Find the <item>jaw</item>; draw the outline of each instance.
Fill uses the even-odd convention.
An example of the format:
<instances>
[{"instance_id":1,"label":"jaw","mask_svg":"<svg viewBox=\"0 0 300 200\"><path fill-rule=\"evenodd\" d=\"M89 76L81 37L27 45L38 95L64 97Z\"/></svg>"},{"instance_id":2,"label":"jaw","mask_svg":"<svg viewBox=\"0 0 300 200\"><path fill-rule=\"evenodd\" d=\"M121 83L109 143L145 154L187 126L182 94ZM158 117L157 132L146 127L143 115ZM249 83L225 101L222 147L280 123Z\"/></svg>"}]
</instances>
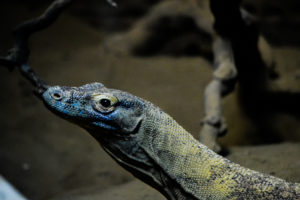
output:
<instances>
[{"instance_id":1,"label":"jaw","mask_svg":"<svg viewBox=\"0 0 300 200\"><path fill-rule=\"evenodd\" d=\"M49 103L44 101L44 104L47 108L49 110L53 113L61 118L66 120L72 123L76 123L74 124L81 126L81 124L85 124L83 123L84 119L80 119L80 117L75 117L71 115L70 114L69 112L65 110L63 111L59 110L55 107L54 107L50 104Z\"/></svg>"},{"instance_id":2,"label":"jaw","mask_svg":"<svg viewBox=\"0 0 300 200\"><path fill-rule=\"evenodd\" d=\"M170 178L164 171L147 153L134 138L136 136L128 136L123 138L115 136L111 136L111 133L107 132L100 133L96 134L89 131L92 136L98 141L103 149L121 166L128 171L134 176L157 190L161 193L168 199L173 200L180 199L183 197L190 197L190 199L195 199L184 191L179 184Z\"/></svg>"},{"instance_id":3,"label":"jaw","mask_svg":"<svg viewBox=\"0 0 300 200\"><path fill-rule=\"evenodd\" d=\"M105 152L107 152L118 164L131 173L137 178L155 188L168 198L169 196L165 190L160 178L161 177L159 171L160 171L159 166L155 164L155 163L143 150L139 145L138 142L134 142L133 136L129 136L121 138L120 136L111 136L111 133L105 132L96 134L95 132L89 131L92 136L97 140ZM167 199L172 199L171 197Z\"/></svg>"}]
</instances>

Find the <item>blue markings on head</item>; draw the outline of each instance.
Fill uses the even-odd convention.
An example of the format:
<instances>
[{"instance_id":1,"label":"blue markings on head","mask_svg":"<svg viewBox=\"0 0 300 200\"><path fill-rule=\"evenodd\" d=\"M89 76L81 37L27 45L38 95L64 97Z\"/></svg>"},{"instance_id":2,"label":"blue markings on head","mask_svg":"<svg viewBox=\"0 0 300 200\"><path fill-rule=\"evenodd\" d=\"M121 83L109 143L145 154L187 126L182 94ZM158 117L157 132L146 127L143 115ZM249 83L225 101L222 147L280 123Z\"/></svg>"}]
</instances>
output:
<instances>
[{"instance_id":1,"label":"blue markings on head","mask_svg":"<svg viewBox=\"0 0 300 200\"><path fill-rule=\"evenodd\" d=\"M81 107L81 103L77 101L77 102L72 103L73 108L74 107L78 107L76 108Z\"/></svg>"},{"instance_id":2,"label":"blue markings on head","mask_svg":"<svg viewBox=\"0 0 300 200\"><path fill-rule=\"evenodd\" d=\"M83 111L82 109L79 113L82 115L85 113L84 109Z\"/></svg>"},{"instance_id":3,"label":"blue markings on head","mask_svg":"<svg viewBox=\"0 0 300 200\"><path fill-rule=\"evenodd\" d=\"M61 87L57 86L48 88L48 89L43 95L44 102L54 113L70 121L90 130L94 127L104 130L117 131L121 133L129 133L135 130L142 118L142 113L140 108L145 104L137 98L129 94L116 90L110 90L106 88L101 84L95 83L96 84L87 85L80 87ZM112 104L111 110L107 109L96 97L101 96L101 98L111 100ZM58 99L56 93L62 97ZM116 102L112 101L116 99ZM132 109L136 107L137 109Z\"/></svg>"},{"instance_id":4,"label":"blue markings on head","mask_svg":"<svg viewBox=\"0 0 300 200\"><path fill-rule=\"evenodd\" d=\"M74 94L72 101L70 101L70 98L66 98L60 101L53 101L51 98L48 104L54 109L55 113L61 113L63 117L70 120L71 121L84 120L92 125L94 125L101 128L112 130L116 130L116 128L112 126L106 124L112 124L114 120L118 117L118 113L114 111L110 113L103 113L95 111L91 105L85 98L77 98Z\"/></svg>"},{"instance_id":5,"label":"blue markings on head","mask_svg":"<svg viewBox=\"0 0 300 200\"><path fill-rule=\"evenodd\" d=\"M106 114L103 114L95 111L93 112L95 116L93 116L97 119L104 121L112 121L117 117L118 113L119 112L114 111L110 113Z\"/></svg>"},{"instance_id":6,"label":"blue markings on head","mask_svg":"<svg viewBox=\"0 0 300 200\"><path fill-rule=\"evenodd\" d=\"M97 122L93 122L92 124L98 127L113 131L117 130L117 128L107 124L105 124L101 122L95 121Z\"/></svg>"}]
</instances>

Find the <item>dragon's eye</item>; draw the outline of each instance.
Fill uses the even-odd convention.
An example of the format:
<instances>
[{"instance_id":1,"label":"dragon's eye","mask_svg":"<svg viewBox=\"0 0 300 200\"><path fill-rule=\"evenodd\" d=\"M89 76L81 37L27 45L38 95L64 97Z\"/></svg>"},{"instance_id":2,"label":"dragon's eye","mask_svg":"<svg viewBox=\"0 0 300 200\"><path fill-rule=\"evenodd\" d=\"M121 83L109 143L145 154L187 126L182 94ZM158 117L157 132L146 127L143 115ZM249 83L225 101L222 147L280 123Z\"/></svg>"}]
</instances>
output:
<instances>
[{"instance_id":1,"label":"dragon's eye","mask_svg":"<svg viewBox=\"0 0 300 200\"><path fill-rule=\"evenodd\" d=\"M96 94L98 95L93 95L92 98L93 102L92 103L93 108L97 111L107 113L113 111L115 108L116 103L118 102L118 99L115 97L109 94Z\"/></svg>"},{"instance_id":2,"label":"dragon's eye","mask_svg":"<svg viewBox=\"0 0 300 200\"><path fill-rule=\"evenodd\" d=\"M111 101L108 99L102 99L98 102L104 107L107 108L111 106Z\"/></svg>"}]
</instances>

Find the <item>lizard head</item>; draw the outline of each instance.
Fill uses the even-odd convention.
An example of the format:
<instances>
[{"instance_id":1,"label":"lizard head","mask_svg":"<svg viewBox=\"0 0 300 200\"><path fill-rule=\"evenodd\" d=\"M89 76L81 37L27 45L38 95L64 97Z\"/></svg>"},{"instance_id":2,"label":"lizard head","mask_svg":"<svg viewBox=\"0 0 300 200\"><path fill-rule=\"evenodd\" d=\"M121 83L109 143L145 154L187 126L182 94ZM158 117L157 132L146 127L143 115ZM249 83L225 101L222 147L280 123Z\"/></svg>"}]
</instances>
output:
<instances>
[{"instance_id":1,"label":"lizard head","mask_svg":"<svg viewBox=\"0 0 300 200\"><path fill-rule=\"evenodd\" d=\"M46 106L50 110L59 116L80 126L87 130L100 144L107 153L116 161L135 176L141 179L156 188L164 194L165 192L159 181L161 176L159 173L152 175L153 162L141 147L139 141L139 137L144 135L144 125L146 121L145 107L152 105L148 102L132 95L128 93L113 89L109 89L98 83L94 83L78 87L66 87L56 86L48 88L43 94L42 98Z\"/></svg>"},{"instance_id":2,"label":"lizard head","mask_svg":"<svg viewBox=\"0 0 300 200\"><path fill-rule=\"evenodd\" d=\"M169 199L178 199L172 196L177 193L171 191L176 187L155 161L152 150L152 142L155 134L159 132L159 127L155 126L154 121L163 123L161 120L170 125L170 120L160 109L149 102L132 95L126 92L107 88L99 83L95 83L77 87L66 87L56 86L48 88L43 94L43 100L46 106L53 112L59 116L80 126L87 130L101 145L108 154L123 167L135 176L158 190ZM163 117L156 120L153 121L153 115ZM167 188L166 185L172 185ZM159 115L154 115L159 112Z\"/></svg>"},{"instance_id":3,"label":"lizard head","mask_svg":"<svg viewBox=\"0 0 300 200\"><path fill-rule=\"evenodd\" d=\"M142 112L143 102L136 97L125 92L106 88L102 83L93 83L77 87L66 87L56 86L48 88L43 95L43 99L46 106L57 115L86 129L90 132L94 130L98 132L113 132L113 134L128 134L133 133L137 129L143 118Z\"/></svg>"}]
</instances>

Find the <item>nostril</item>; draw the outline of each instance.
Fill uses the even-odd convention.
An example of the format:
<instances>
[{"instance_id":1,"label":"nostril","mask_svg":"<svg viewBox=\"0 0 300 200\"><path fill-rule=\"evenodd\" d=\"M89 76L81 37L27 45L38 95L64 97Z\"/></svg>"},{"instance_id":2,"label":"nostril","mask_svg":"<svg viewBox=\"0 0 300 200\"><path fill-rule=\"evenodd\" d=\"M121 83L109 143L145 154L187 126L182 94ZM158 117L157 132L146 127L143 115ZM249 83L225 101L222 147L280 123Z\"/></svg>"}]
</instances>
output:
<instances>
[{"instance_id":1,"label":"nostril","mask_svg":"<svg viewBox=\"0 0 300 200\"><path fill-rule=\"evenodd\" d=\"M53 99L57 100L61 100L62 98L63 97L61 92L57 91L51 94L51 95Z\"/></svg>"}]
</instances>

